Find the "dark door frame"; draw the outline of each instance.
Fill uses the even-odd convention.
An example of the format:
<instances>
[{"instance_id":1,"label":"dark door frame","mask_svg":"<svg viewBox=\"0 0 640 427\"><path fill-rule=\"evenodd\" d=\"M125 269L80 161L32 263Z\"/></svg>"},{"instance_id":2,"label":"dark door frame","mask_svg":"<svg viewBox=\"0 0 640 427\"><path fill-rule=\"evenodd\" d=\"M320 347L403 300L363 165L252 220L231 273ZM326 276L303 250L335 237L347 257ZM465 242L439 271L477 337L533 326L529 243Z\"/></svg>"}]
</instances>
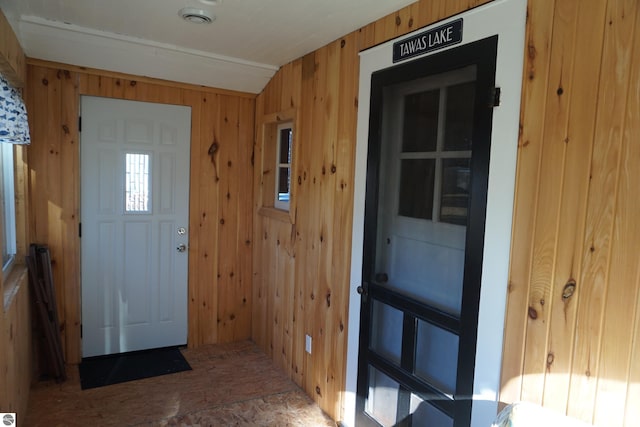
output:
<instances>
[{"instance_id":1,"label":"dark door frame","mask_svg":"<svg viewBox=\"0 0 640 427\"><path fill-rule=\"evenodd\" d=\"M470 426L477 341L478 317L482 269L492 123L498 36L496 35L439 53L375 72L371 77L371 92L367 167L362 275L362 303L360 315L360 327L356 414L357 425L366 425L370 420L363 411L368 387L368 366L372 365L398 382L406 394L413 392L419 395L436 397L434 407L455 418L454 427L466 427ZM462 308L458 317L389 291L375 282L374 262L379 192L378 188L382 135L383 92L385 87L469 66L477 65L473 142L471 166L472 184L470 195L465 252ZM456 392L453 400L412 374L415 363L415 328L418 320L426 321L457 335L459 339ZM401 366L396 365L375 352L369 345L372 300L378 300L404 312L403 344Z\"/></svg>"}]
</instances>

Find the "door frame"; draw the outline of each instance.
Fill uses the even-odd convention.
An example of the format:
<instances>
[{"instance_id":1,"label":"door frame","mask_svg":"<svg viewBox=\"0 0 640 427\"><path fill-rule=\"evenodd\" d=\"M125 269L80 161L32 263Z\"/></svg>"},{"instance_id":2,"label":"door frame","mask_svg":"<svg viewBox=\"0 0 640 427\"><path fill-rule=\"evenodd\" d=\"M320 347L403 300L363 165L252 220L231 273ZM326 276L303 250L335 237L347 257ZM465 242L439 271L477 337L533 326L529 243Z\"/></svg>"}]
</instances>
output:
<instances>
[{"instance_id":1,"label":"door frame","mask_svg":"<svg viewBox=\"0 0 640 427\"><path fill-rule=\"evenodd\" d=\"M493 36L498 35L495 83L501 90L500 105L494 108L492 128L485 232L487 237L483 250L482 274L478 323L471 421L473 427L490 425L497 411L502 355L503 328L506 303L516 171L516 166L526 18L526 0L495 0L490 3L449 18L360 53L359 103L355 162L354 195L347 360L347 379L344 400L343 425L355 426L360 326L360 314L361 299L357 291L362 282L365 200L368 155L372 73L393 67L393 44L421 32L463 18L463 35L461 43L404 61L406 63Z\"/></svg>"}]
</instances>

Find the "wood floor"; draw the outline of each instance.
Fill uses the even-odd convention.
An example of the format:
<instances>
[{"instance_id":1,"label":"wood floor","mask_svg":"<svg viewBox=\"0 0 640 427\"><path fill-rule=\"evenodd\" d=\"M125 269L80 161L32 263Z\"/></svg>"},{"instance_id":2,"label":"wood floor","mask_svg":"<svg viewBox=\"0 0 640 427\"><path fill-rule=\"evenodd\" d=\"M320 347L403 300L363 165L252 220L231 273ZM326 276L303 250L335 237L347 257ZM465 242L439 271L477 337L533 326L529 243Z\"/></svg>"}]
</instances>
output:
<instances>
[{"instance_id":1,"label":"wood floor","mask_svg":"<svg viewBox=\"0 0 640 427\"><path fill-rule=\"evenodd\" d=\"M61 385L50 382L40 382L31 389L28 413L22 420L18 413L18 425L25 426L204 426L336 426L335 422L322 412L304 392L273 366L270 360L252 342L246 342L204 347L194 350L184 349L183 353L193 370L163 376L81 391L77 367L68 368L69 380Z\"/></svg>"}]
</instances>

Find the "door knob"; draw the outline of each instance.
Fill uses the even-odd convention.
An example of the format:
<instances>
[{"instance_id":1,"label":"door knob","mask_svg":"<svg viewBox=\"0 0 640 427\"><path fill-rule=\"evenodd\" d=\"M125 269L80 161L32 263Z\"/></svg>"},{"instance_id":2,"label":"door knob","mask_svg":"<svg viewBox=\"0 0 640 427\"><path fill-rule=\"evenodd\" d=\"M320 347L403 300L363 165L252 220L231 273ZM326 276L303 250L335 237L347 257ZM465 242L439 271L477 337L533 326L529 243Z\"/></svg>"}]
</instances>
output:
<instances>
[{"instance_id":1,"label":"door knob","mask_svg":"<svg viewBox=\"0 0 640 427\"><path fill-rule=\"evenodd\" d=\"M185 252L186 250L186 246L185 244L181 244L176 248L178 252Z\"/></svg>"}]
</instances>

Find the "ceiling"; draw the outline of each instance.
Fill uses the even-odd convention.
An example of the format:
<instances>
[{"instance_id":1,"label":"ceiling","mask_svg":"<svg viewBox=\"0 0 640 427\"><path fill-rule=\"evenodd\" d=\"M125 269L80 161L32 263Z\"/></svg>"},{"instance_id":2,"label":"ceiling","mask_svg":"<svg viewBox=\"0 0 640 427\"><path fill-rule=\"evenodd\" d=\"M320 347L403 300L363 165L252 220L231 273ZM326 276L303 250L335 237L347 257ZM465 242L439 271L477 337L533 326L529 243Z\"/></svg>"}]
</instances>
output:
<instances>
[{"instance_id":1,"label":"ceiling","mask_svg":"<svg viewBox=\"0 0 640 427\"><path fill-rule=\"evenodd\" d=\"M0 0L0 7L11 22L27 55L35 58L105 69L256 93L260 91L280 66L417 0L139 0ZM186 6L203 9L215 14L216 18L212 24L195 24L184 21L178 15L178 10Z\"/></svg>"}]
</instances>

